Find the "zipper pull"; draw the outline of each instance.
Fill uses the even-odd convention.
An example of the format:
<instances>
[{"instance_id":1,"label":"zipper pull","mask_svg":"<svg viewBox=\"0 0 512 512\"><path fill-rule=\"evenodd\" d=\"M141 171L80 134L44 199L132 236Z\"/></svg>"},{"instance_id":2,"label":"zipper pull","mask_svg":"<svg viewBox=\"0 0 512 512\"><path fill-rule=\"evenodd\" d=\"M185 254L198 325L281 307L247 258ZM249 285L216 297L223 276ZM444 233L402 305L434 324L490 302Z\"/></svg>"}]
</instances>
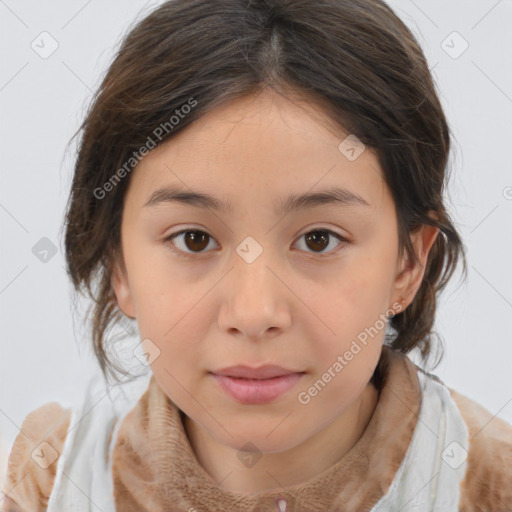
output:
<instances>
[{"instance_id":1,"label":"zipper pull","mask_svg":"<svg viewBox=\"0 0 512 512\"><path fill-rule=\"evenodd\" d=\"M278 512L286 512L287 508L287 503L285 499L280 499L276 501L276 503L278 508Z\"/></svg>"}]
</instances>

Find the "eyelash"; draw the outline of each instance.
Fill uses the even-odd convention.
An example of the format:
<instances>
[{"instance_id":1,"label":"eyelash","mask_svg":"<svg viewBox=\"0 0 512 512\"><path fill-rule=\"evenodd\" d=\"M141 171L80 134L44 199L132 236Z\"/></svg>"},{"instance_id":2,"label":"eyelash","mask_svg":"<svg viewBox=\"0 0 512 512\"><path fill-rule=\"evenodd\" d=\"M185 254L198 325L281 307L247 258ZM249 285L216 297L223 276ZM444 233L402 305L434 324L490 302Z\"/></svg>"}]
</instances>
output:
<instances>
[{"instance_id":1,"label":"eyelash","mask_svg":"<svg viewBox=\"0 0 512 512\"><path fill-rule=\"evenodd\" d=\"M186 252L176 248L176 247L172 240L177 237L188 232L199 233L203 233L213 239L209 234L202 230L194 229L185 229L171 234L164 239L164 243L169 246L169 248L179 256L188 257L195 254L199 255L205 253L205 251L201 252ZM307 234L318 232L323 233L327 233L342 242L337 248L327 253L318 253L310 252L309 254L322 258L327 258L337 253L344 248L345 244L343 242L348 243L348 240L335 232L324 228L316 228L302 234L299 238L299 240Z\"/></svg>"}]
</instances>

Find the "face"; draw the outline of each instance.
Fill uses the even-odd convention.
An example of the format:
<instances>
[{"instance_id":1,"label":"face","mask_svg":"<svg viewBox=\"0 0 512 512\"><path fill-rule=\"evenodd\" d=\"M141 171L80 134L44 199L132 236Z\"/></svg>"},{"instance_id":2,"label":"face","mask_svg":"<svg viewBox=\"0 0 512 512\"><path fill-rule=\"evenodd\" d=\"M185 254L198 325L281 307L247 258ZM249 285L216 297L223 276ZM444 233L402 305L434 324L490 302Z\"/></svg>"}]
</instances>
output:
<instances>
[{"instance_id":1,"label":"face","mask_svg":"<svg viewBox=\"0 0 512 512\"><path fill-rule=\"evenodd\" d=\"M111 279L120 309L137 322L141 340L146 340L153 374L162 390L194 422L220 443L238 449L250 442L263 452L279 452L302 443L343 414L363 393L380 357L387 316L400 311L400 298L411 301L422 279L422 269L409 266L399 254L396 210L374 152L368 147L355 159L348 140L340 146L348 134L325 127L314 103L292 102L269 90L231 102L209 112L169 141L151 151L133 171L125 199L121 231L124 266L119 265ZM300 373L285 392L259 403L241 401L227 392L212 373L235 364L256 367L271 364ZM153 194L166 186L177 191L212 195L224 207L193 201L173 200L170 194ZM415 234L412 241L423 264L437 232L427 227ZM346 191L337 196L345 201L301 201L290 210L291 197L331 191L335 188Z\"/></svg>"}]
</instances>

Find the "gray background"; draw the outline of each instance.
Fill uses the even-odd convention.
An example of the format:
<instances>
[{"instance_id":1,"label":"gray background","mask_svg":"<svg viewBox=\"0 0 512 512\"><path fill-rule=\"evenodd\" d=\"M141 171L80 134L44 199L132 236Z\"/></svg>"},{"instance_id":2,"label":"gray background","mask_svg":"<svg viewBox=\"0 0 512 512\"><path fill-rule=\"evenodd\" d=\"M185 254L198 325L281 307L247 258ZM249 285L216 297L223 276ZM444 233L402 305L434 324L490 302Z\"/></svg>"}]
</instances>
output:
<instances>
[{"instance_id":1,"label":"gray background","mask_svg":"<svg viewBox=\"0 0 512 512\"><path fill-rule=\"evenodd\" d=\"M65 273L61 229L65 203L70 185L75 143L65 153L65 146L83 119L85 110L127 28L162 2L77 0L38 2L31 0L0 0L0 44L3 51L0 71L1 155L0 222L1 227L0 294L1 321L0 386L0 486L4 477L8 452L27 413L51 400L70 405L90 376L97 371L80 318L73 320L69 282ZM436 325L444 340L445 357L434 372L448 385L483 405L493 414L512 423L512 174L511 170L512 112L512 0L416 0L395 0L389 3L419 39L429 62L454 136L451 163L453 170L448 197L451 213L468 249L469 276L466 284L457 287L457 275L443 296ZM46 236L56 248L56 254L43 263L31 250ZM39 35L46 30L59 45L54 53L43 59L30 45L39 45L40 52L51 48L51 38ZM466 40L469 46L460 56Z\"/></svg>"}]
</instances>

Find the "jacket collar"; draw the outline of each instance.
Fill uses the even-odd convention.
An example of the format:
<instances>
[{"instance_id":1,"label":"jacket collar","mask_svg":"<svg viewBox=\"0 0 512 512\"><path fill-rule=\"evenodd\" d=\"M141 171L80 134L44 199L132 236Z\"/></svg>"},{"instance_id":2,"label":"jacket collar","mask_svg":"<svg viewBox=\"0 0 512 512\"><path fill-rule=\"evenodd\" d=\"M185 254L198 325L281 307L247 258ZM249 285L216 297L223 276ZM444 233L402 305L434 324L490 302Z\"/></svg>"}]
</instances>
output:
<instances>
[{"instance_id":1,"label":"jacket collar","mask_svg":"<svg viewBox=\"0 0 512 512\"><path fill-rule=\"evenodd\" d=\"M417 423L421 399L421 392L416 372L419 368L407 357L384 346L379 364L383 372L383 384L375 411L360 439L341 460L315 477L303 483L274 491L262 492L248 496L227 491L220 487L200 465L192 449L182 422L181 410L165 395L152 375L147 389L130 412L124 418L119 428L113 452L112 465L116 509L154 512L162 510L200 512L223 511L251 512L261 510L280 512L342 510L346 512L368 510L387 492L407 451Z\"/></svg>"}]
</instances>

